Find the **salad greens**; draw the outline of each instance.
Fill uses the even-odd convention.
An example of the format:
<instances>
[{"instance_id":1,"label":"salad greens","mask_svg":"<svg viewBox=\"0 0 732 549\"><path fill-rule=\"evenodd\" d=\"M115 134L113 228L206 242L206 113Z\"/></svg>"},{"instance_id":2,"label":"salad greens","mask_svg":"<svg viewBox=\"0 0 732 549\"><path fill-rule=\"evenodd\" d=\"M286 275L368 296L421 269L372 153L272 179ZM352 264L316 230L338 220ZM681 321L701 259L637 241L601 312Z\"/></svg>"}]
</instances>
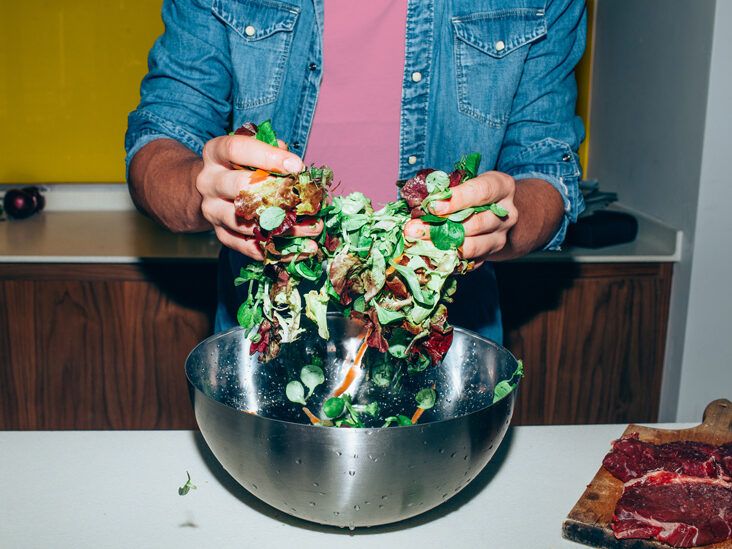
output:
<instances>
[{"instance_id":1,"label":"salad greens","mask_svg":"<svg viewBox=\"0 0 732 549\"><path fill-rule=\"evenodd\" d=\"M309 167L295 175L284 175L251 168L250 183L235 200L236 216L256 223L255 238L264 255L264 262L245 265L233 283L247 288L246 298L237 311L237 319L251 340L250 353L259 352L263 362L278 356L282 345L297 340L303 330L301 319L303 315L317 326L319 337L328 340L327 311L338 311L363 324L364 343L384 356L370 367L370 379L377 386L399 385L402 375L420 372L441 361L452 343L453 331L447 320L447 311L457 287L456 275L467 273L474 265L461 257L458 250L466 238L463 222L479 212L489 211L502 218L508 214L499 204L472 207L444 216L435 216L430 208L434 202L451 198L453 188L478 175L480 153L462 156L451 173L427 168L401 184L400 198L375 211L370 200L358 191L345 196L327 196L333 173L328 167ZM328 422L338 426L363 427L362 415L377 416L378 404L356 404L342 391L326 401L323 410ZM285 390L288 400L305 406L316 387L324 382L323 370L318 364L303 367L299 380L290 380ZM436 392L431 388L420 390L416 397L418 408L414 417L396 416L386 418L386 425L412 423L435 404ZM316 240L316 250L308 239L292 236L290 230L298 222L321 219L325 228ZM246 124L235 132L277 146L276 136L269 121L259 125ZM430 226L430 240L413 240L404 236L405 223L416 217ZM353 366L360 367L360 355Z\"/></svg>"},{"instance_id":2,"label":"salad greens","mask_svg":"<svg viewBox=\"0 0 732 549\"><path fill-rule=\"evenodd\" d=\"M191 489L197 489L196 485L192 484L190 473L186 470L187 480L184 485L178 488L178 494L181 496L187 495Z\"/></svg>"}]
</instances>

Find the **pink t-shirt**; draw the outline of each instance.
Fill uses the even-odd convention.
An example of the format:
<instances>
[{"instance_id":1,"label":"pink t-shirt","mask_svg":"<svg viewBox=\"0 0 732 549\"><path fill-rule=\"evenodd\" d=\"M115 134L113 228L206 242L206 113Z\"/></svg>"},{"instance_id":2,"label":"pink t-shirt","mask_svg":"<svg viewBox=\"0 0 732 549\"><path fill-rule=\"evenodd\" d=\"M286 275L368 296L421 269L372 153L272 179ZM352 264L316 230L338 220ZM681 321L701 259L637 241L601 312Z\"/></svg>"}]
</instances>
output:
<instances>
[{"instance_id":1,"label":"pink t-shirt","mask_svg":"<svg viewBox=\"0 0 732 549\"><path fill-rule=\"evenodd\" d=\"M305 156L305 163L328 164L334 171L336 183L341 182L335 194L345 194L355 191L361 191L372 199L375 205L396 199L395 182L398 176L400 113L405 44L407 0L325 0L324 13L323 60L323 77Z\"/></svg>"}]
</instances>

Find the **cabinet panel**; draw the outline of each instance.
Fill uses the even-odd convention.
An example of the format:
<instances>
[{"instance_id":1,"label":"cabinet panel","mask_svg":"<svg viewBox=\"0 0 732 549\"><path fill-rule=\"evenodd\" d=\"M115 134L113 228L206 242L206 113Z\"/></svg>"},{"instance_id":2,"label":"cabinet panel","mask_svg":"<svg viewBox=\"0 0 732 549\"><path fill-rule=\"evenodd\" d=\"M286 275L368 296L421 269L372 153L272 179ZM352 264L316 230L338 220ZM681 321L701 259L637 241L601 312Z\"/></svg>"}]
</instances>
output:
<instances>
[{"instance_id":1,"label":"cabinet panel","mask_svg":"<svg viewBox=\"0 0 732 549\"><path fill-rule=\"evenodd\" d=\"M0 429L170 429L195 427L183 367L188 352L212 331L216 281L214 265L118 266L114 270L104 265L102 277L96 266L75 267L75 280L65 276L63 266L30 266L24 271L15 267L12 279L0 275L0 360L4 361L0 373ZM58 277L53 276L53 271L62 271Z\"/></svg>"},{"instance_id":2,"label":"cabinet panel","mask_svg":"<svg viewBox=\"0 0 732 549\"><path fill-rule=\"evenodd\" d=\"M670 264L575 265L517 263L497 266L505 332L505 345L526 363L526 374L518 401L514 420L518 424L602 423L656 420L662 374L672 268Z\"/></svg>"}]
</instances>

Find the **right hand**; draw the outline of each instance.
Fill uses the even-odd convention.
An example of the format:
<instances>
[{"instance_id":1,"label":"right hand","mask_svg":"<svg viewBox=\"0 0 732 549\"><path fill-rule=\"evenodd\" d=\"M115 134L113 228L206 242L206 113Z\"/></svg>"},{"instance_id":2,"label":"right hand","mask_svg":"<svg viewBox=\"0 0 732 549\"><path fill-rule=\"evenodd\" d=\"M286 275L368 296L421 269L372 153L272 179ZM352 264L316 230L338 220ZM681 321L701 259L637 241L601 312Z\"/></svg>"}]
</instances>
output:
<instances>
[{"instance_id":1,"label":"right hand","mask_svg":"<svg viewBox=\"0 0 732 549\"><path fill-rule=\"evenodd\" d=\"M233 202L241 190L248 185L252 171L233 169L232 164L248 166L278 173L299 173L303 167L303 161L296 155L289 152L283 142L277 148L247 136L230 135L214 138L207 142L203 150L203 167L196 179L196 187L202 198L201 208L203 215L213 227L217 237L222 244L251 258L260 261L264 259L261 249L255 241L253 235L256 224L236 217ZM293 227L287 234L292 236L309 237L317 236L322 230L322 221L305 220ZM316 243L311 240L310 245L314 252L318 250Z\"/></svg>"}]
</instances>

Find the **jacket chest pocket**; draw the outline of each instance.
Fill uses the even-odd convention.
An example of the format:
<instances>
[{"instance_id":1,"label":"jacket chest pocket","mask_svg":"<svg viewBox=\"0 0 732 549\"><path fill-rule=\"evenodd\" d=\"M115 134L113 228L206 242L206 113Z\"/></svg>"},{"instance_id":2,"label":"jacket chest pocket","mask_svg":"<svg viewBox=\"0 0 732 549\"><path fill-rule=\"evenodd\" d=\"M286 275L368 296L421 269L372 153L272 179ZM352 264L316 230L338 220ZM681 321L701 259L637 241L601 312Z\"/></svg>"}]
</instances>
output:
<instances>
[{"instance_id":1,"label":"jacket chest pocket","mask_svg":"<svg viewBox=\"0 0 732 549\"><path fill-rule=\"evenodd\" d=\"M528 45L546 35L546 21L543 8L514 8L454 17L451 20L454 37L454 50L458 104L459 111L494 127L503 127L509 119L512 105L524 68L529 49Z\"/></svg>"},{"instance_id":2,"label":"jacket chest pocket","mask_svg":"<svg viewBox=\"0 0 732 549\"><path fill-rule=\"evenodd\" d=\"M300 12L299 7L272 0L213 0L212 12L227 25L228 36L233 75L233 96L235 109L248 109L264 105L275 101L280 91L290 51L294 28Z\"/></svg>"}]
</instances>

